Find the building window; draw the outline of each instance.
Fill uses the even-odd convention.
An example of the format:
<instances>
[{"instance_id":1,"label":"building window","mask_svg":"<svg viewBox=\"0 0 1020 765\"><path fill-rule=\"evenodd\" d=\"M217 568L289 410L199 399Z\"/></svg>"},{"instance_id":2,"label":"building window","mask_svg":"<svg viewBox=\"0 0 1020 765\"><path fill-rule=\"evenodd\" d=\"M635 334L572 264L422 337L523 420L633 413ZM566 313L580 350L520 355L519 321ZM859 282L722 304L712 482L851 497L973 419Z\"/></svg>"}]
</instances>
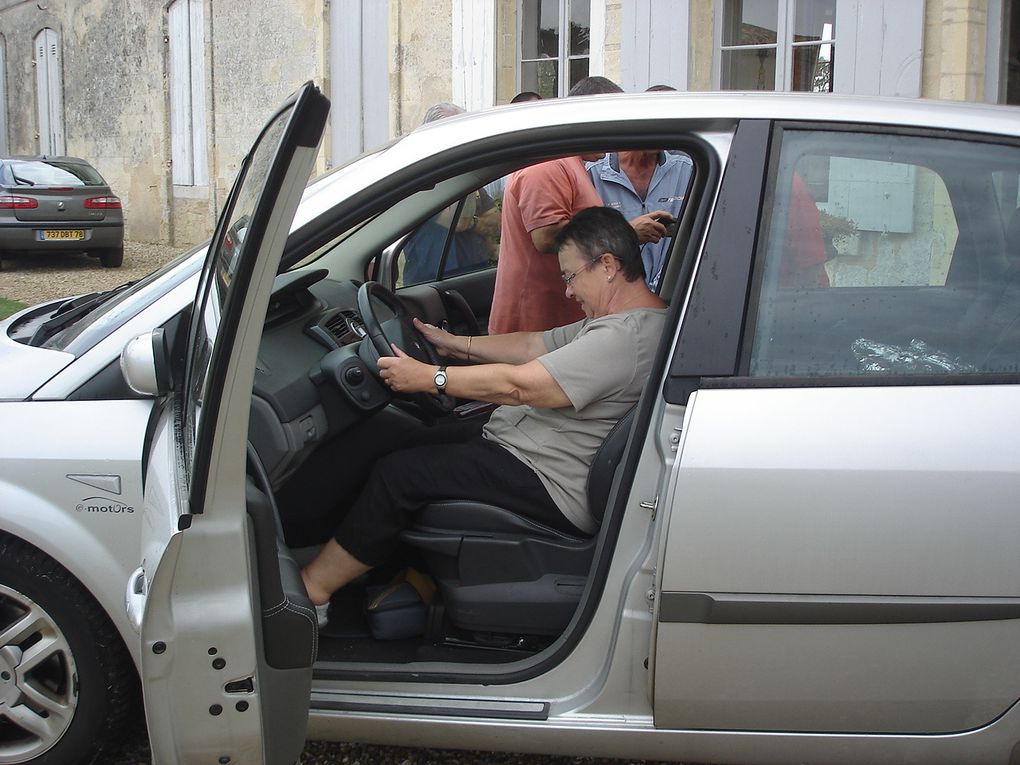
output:
<instances>
[{"instance_id":1,"label":"building window","mask_svg":"<svg viewBox=\"0 0 1020 765\"><path fill-rule=\"evenodd\" d=\"M172 177L174 185L203 186L208 184L205 95L204 15L202 0L175 0L168 6L170 113L171 129Z\"/></svg>"},{"instance_id":2,"label":"building window","mask_svg":"<svg viewBox=\"0 0 1020 765\"><path fill-rule=\"evenodd\" d=\"M766 90L832 92L835 39L836 0L721 0L721 33L719 70L720 74L720 88L724 90Z\"/></svg>"},{"instance_id":3,"label":"building window","mask_svg":"<svg viewBox=\"0 0 1020 765\"><path fill-rule=\"evenodd\" d=\"M565 96L572 86L589 75L591 11L591 0L521 0L519 18L520 63L519 70L519 90L538 92L544 98Z\"/></svg>"},{"instance_id":4,"label":"building window","mask_svg":"<svg viewBox=\"0 0 1020 765\"><path fill-rule=\"evenodd\" d=\"M44 155L65 155L62 86L62 59L59 38L55 30L45 27L34 38L34 63L36 70L36 81L39 145L39 152Z\"/></svg>"}]
</instances>

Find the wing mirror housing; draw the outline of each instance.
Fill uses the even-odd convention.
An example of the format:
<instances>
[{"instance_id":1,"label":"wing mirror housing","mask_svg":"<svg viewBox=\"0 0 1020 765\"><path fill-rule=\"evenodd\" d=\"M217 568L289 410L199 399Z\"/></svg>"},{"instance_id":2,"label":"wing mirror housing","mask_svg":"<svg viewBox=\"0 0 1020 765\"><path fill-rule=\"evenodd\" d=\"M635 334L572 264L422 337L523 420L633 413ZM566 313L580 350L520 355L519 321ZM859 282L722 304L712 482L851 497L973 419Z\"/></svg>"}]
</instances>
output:
<instances>
[{"instance_id":1,"label":"wing mirror housing","mask_svg":"<svg viewBox=\"0 0 1020 765\"><path fill-rule=\"evenodd\" d=\"M120 360L121 371L129 387L136 392L146 396L161 397L172 389L171 356L164 328L157 328L149 332L139 335L128 342L121 353Z\"/></svg>"}]
</instances>

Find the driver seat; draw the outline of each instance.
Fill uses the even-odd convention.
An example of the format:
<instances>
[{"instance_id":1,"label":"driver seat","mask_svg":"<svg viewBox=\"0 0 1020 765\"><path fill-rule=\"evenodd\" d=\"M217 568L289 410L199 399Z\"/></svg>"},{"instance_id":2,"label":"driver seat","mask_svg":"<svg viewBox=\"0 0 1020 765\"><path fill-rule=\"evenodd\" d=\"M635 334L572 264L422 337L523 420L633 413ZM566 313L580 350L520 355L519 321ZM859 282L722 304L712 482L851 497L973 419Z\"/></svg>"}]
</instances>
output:
<instances>
[{"instance_id":1,"label":"driver seat","mask_svg":"<svg viewBox=\"0 0 1020 765\"><path fill-rule=\"evenodd\" d=\"M401 534L403 541L422 551L442 594L446 612L453 624L466 631L522 635L559 635L569 623L586 584L595 549L596 536L566 533L493 505L466 500L451 500L432 503L417 514L414 524ZM611 430L593 458L586 486L589 509L598 524L602 521L618 465L622 458L635 413L632 407Z\"/></svg>"}]
</instances>

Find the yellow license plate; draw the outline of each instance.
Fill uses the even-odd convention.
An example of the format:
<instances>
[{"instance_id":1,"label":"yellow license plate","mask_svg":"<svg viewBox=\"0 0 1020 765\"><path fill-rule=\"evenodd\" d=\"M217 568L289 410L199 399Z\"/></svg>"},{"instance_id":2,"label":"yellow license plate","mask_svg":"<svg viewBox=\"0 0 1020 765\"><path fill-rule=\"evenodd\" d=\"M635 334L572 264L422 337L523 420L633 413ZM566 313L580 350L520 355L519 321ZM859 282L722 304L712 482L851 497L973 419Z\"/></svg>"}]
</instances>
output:
<instances>
[{"instance_id":1,"label":"yellow license plate","mask_svg":"<svg viewBox=\"0 0 1020 765\"><path fill-rule=\"evenodd\" d=\"M85 240L85 230L45 230L41 232L41 239L45 241L48 240Z\"/></svg>"}]
</instances>

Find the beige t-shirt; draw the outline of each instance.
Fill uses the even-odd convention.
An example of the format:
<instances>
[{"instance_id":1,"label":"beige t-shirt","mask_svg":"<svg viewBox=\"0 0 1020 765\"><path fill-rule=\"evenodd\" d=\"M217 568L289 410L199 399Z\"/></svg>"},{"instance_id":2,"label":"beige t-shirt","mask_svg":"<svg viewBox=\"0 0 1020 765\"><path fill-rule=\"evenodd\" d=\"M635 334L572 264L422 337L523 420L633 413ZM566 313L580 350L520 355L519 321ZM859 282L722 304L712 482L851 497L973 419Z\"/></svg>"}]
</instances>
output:
<instances>
[{"instance_id":1,"label":"beige t-shirt","mask_svg":"<svg viewBox=\"0 0 1020 765\"><path fill-rule=\"evenodd\" d=\"M589 468L597 450L616 422L635 404L650 373L665 316L665 309L643 308L576 323L546 331L542 336L549 352L538 358L562 388L573 405L557 409L542 409L529 406L503 406L495 410L483 432L485 437L505 447L534 470L559 508L574 525L590 535L598 529L587 505L586 487Z\"/></svg>"}]
</instances>

